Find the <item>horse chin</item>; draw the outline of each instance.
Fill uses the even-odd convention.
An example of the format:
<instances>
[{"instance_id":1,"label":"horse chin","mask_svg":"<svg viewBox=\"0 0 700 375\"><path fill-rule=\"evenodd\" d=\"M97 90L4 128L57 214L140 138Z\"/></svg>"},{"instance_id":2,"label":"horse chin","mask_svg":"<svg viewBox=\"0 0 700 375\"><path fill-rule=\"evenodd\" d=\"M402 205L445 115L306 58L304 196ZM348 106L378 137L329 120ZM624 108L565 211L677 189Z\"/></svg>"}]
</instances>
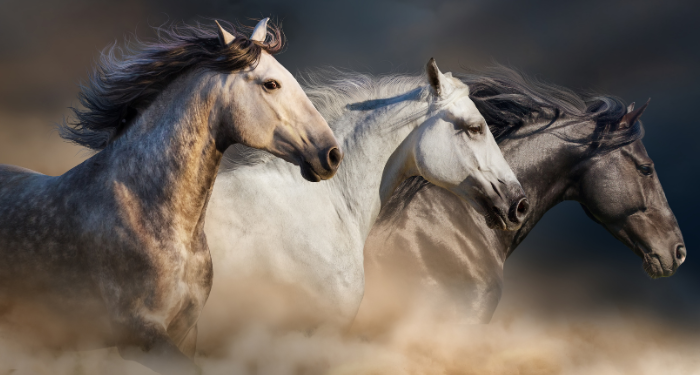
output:
<instances>
[{"instance_id":1,"label":"horse chin","mask_svg":"<svg viewBox=\"0 0 700 375\"><path fill-rule=\"evenodd\" d=\"M643 260L643 268L646 273L653 279L657 279L663 277L667 277L672 276L674 272L670 270L664 268L657 254L644 253Z\"/></svg>"},{"instance_id":2,"label":"horse chin","mask_svg":"<svg viewBox=\"0 0 700 375\"><path fill-rule=\"evenodd\" d=\"M300 165L301 173L302 177L308 181L313 182L319 182L321 179L319 175L313 171L313 169L309 163L305 161L303 161Z\"/></svg>"}]
</instances>

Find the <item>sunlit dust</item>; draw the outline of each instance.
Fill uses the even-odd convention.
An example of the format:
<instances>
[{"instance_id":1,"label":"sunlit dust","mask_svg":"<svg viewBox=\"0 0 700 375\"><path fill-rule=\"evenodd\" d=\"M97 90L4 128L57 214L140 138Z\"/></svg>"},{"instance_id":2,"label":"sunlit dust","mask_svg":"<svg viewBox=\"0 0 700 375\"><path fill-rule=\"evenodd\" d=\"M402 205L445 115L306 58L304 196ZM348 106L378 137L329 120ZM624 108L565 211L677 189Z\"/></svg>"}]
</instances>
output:
<instances>
[{"instance_id":1,"label":"sunlit dust","mask_svg":"<svg viewBox=\"0 0 700 375\"><path fill-rule=\"evenodd\" d=\"M279 323L288 309L294 310L293 298L280 299L281 295L290 296L289 286L276 291L269 285L253 289L244 301L262 300L275 302L257 304L255 309L272 309L276 311L253 311L253 304L239 303L237 311L217 311L216 318L237 320L228 337L215 337L209 334L200 335L200 347L208 347L206 340L214 338L219 346L214 352L198 354L196 361L206 374L330 374L334 375L357 374L592 374L700 374L700 340L688 333L640 314L629 313L570 318L537 317L517 308L499 312L491 325L474 325L459 323L439 309L443 304L433 296L416 299L413 307L400 316L368 328L357 324L342 332L324 327L301 329L305 321L299 320L283 328ZM154 374L135 362L121 360L115 348L80 351L53 351L20 344L3 335L0 353L0 374ZM216 328L215 322L199 322L201 326ZM234 306L221 304L218 308L229 309ZM241 289L232 292L241 294Z\"/></svg>"}]
</instances>

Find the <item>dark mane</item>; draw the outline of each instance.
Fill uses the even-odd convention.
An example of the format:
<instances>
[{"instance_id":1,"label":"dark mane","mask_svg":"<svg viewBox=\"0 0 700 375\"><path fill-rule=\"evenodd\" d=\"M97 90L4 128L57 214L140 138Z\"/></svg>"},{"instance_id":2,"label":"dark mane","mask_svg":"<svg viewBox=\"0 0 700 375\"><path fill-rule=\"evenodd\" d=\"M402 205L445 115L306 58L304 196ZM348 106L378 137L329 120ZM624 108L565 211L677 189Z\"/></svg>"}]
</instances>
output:
<instances>
[{"instance_id":1,"label":"dark mane","mask_svg":"<svg viewBox=\"0 0 700 375\"><path fill-rule=\"evenodd\" d=\"M568 89L536 80L504 66L498 66L482 73L456 75L470 87L470 96L489 125L497 141L504 139L519 129L542 120L554 121L561 117L571 119L578 123L591 121L595 126L593 132L586 134L580 130L566 136L567 141L589 145L593 149L597 151L615 149L641 138L644 134L640 122L627 129L618 129L617 125L627 111L627 107L621 99L610 96L580 94Z\"/></svg>"},{"instance_id":2,"label":"dark mane","mask_svg":"<svg viewBox=\"0 0 700 375\"><path fill-rule=\"evenodd\" d=\"M533 127L532 133L547 130L558 119L568 119L568 125L563 132L556 132L557 136L570 142L588 145L588 149L591 154L613 150L642 138L644 134L642 125L639 121L628 128L618 130L618 124L627 111L625 103L617 97L575 93L571 90L532 79L512 69L502 66L498 66L485 72L455 75L469 86L471 98L486 121L498 143L522 128ZM400 185L382 211L378 220L391 220L407 205L416 194L430 183L421 177L411 177ZM593 131L590 130L590 123L594 124ZM549 123L542 127L543 122Z\"/></svg>"},{"instance_id":3,"label":"dark mane","mask_svg":"<svg viewBox=\"0 0 700 375\"><path fill-rule=\"evenodd\" d=\"M82 91L78 97L83 109L72 108L76 118L74 122L63 123L58 129L62 138L94 150L102 150L126 129L139 112L150 105L169 83L184 73L197 68L203 68L223 72L234 72L256 63L263 50L273 54L283 49L284 41L280 28L274 25L269 26L266 43L254 42L227 23L230 32L236 37L233 43L225 48L220 45L215 26L187 25L156 28L158 36L154 42L136 42L121 49L115 44L103 51L87 85L81 87Z\"/></svg>"}]
</instances>

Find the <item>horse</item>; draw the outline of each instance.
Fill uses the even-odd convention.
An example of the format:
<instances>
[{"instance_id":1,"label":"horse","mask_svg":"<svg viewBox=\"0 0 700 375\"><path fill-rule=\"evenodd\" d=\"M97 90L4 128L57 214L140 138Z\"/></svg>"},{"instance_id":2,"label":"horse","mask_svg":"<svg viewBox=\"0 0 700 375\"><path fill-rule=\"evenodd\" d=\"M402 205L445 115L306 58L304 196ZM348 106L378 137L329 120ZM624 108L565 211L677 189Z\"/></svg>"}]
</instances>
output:
<instances>
[{"instance_id":1,"label":"horse","mask_svg":"<svg viewBox=\"0 0 700 375\"><path fill-rule=\"evenodd\" d=\"M212 328L206 335L202 326L202 341L220 342L217 337L239 309L225 306L230 301L237 306L248 305L232 292L234 286L246 283L245 293L255 293L255 300L265 302L258 294L262 293L259 283L268 281L284 290L281 303L271 302L274 315L284 309L282 322L264 321L271 325L293 323L295 329L329 329L349 324L357 311L364 291L363 248L365 240L382 206L401 182L410 176L419 175L475 206L491 227L503 230L516 230L527 216L528 204L519 184L502 157L484 119L469 98L469 87L447 73L443 75L432 58L426 66L426 76L394 75L378 77L334 70L311 74L304 90L329 123L346 153L343 166L332 181L310 184L298 178L285 164L234 147L229 155L228 169L223 166L215 184L205 224L217 276L209 302L200 321ZM253 318L264 318L266 311L253 312Z\"/></svg>"},{"instance_id":2,"label":"horse","mask_svg":"<svg viewBox=\"0 0 700 375\"><path fill-rule=\"evenodd\" d=\"M642 142L643 128L640 118L648 103L635 110L633 102L627 108L621 100L607 96L581 96L569 90L530 79L508 68L500 67L486 73L461 76L472 89L472 99L489 123L503 153L523 185L531 205L531 214L518 232L498 232L490 230L480 219L477 212L438 187L416 177L398 188L373 228L365 247L365 266L367 278L367 294L354 325L368 330L411 309L417 296L441 297L451 307L440 305L465 323L489 323L501 296L504 262L549 209L566 199L579 202L585 213L643 259L643 269L653 278L671 276L686 258L686 249L680 229L666 199L653 164ZM386 295L392 295L392 301L387 304Z\"/></svg>"},{"instance_id":3,"label":"horse","mask_svg":"<svg viewBox=\"0 0 700 375\"><path fill-rule=\"evenodd\" d=\"M295 78L272 56L284 46L280 29L264 19L257 24L249 38L238 31L204 26L175 26L160 30L158 41L143 42L117 56L116 46L106 50L79 99L85 109L74 109L77 121L60 125L60 135L97 153L63 175L52 177L14 166L0 165L0 300L4 321L58 336L41 338L49 346L117 346L122 357L137 361L158 372L191 374L199 371L193 360L197 334L196 322L211 288L213 273L211 258L203 228L207 205L224 151L233 143L257 148L299 166L303 177L312 182L333 177L343 156L329 126L304 93Z\"/></svg>"}]
</instances>

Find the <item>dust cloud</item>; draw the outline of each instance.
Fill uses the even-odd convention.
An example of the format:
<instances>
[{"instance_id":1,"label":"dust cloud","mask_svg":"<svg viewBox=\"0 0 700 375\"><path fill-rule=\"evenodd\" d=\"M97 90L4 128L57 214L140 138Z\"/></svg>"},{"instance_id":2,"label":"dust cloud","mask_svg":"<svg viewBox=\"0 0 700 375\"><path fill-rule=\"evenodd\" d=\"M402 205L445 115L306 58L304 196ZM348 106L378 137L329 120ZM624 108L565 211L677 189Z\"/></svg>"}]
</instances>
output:
<instances>
[{"instance_id":1,"label":"dust cloud","mask_svg":"<svg viewBox=\"0 0 700 375\"><path fill-rule=\"evenodd\" d=\"M311 315L308 306L295 306L296 294L289 285L275 290L272 283L250 279L247 285L259 285L254 288L237 288L229 290L231 298L214 304L220 311L207 317L216 321L200 322L200 327L209 325L210 333L200 334L199 347L205 349L195 359L205 374L264 375L321 374L333 375L418 374L631 374L700 374L700 341L698 337L680 327L657 320L641 311L621 311L581 316L537 316L513 303L498 311L493 322L487 325L465 325L441 307L449 305L449 301L441 301L433 296L416 296L411 307L399 315L394 314L380 322L363 327L356 324L349 330L334 330L326 327L302 328L309 320L299 319L290 322L285 316ZM155 374L136 362L121 360L115 347L81 351L57 351L11 339L0 330L0 374L139 374ZM212 335L211 329L226 332L226 337Z\"/></svg>"}]
</instances>

